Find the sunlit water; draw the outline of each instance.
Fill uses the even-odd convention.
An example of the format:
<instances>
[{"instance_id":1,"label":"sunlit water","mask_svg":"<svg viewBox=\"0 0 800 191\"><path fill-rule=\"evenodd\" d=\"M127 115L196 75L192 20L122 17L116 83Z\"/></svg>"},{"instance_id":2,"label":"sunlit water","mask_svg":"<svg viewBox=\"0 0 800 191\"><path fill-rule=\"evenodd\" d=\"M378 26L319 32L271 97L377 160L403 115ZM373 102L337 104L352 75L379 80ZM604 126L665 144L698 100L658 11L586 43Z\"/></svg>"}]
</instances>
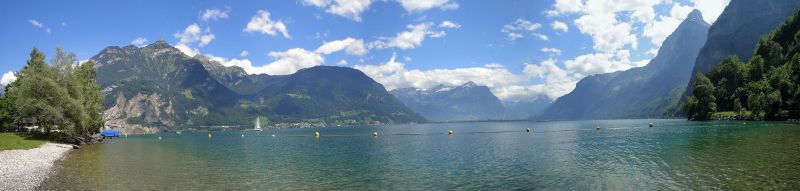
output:
<instances>
[{"instance_id":1,"label":"sunlit water","mask_svg":"<svg viewBox=\"0 0 800 191\"><path fill-rule=\"evenodd\" d=\"M262 132L213 132L210 140L205 133L141 135L118 139L72 151L66 158L58 162L55 174L39 188L46 190L338 190L504 190L520 189L595 190L734 189L740 190L787 189L800 189L800 125L775 122L689 122L684 120L610 120L604 121L530 122L493 122L372 126L337 128L267 130ZM318 139L312 135L315 130L322 134ZM456 134L448 136L447 129L452 129ZM647 123L653 121L655 128L648 128ZM532 128L532 133L526 133L525 128ZM372 132L379 132L379 137L373 137Z\"/></svg>"}]
</instances>

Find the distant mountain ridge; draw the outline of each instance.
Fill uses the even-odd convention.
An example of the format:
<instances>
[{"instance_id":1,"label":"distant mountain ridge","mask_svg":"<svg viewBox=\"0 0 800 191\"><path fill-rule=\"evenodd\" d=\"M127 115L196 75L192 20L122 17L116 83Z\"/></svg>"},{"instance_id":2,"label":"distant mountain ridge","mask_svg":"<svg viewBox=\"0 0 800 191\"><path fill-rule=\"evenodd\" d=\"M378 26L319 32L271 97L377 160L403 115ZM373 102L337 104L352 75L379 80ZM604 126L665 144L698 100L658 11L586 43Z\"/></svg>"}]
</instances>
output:
<instances>
[{"instance_id":1,"label":"distant mountain ridge","mask_svg":"<svg viewBox=\"0 0 800 191\"><path fill-rule=\"evenodd\" d=\"M663 43L656 56L645 66L612 73L593 75L580 80L573 91L559 98L539 115L534 119L557 120L629 118L646 117L663 117L663 113L670 113L674 110L681 110L678 101L683 92L689 79L693 61L706 40L706 35L710 25L702 19L702 14L697 10L693 10L687 17Z\"/></svg>"},{"instance_id":2,"label":"distant mountain ridge","mask_svg":"<svg viewBox=\"0 0 800 191\"><path fill-rule=\"evenodd\" d=\"M276 76L246 74L241 68L224 66L201 57L190 58L161 40L144 47L127 46L123 47L110 46L91 58L97 65L98 81L106 98L104 116L109 126L117 127L132 133L151 133L163 130L238 125L245 127L252 126L257 115L277 124L333 125L422 122L426 120L406 107L385 90L383 86L356 69L342 67L320 66L303 69L293 74Z\"/></svg>"},{"instance_id":3,"label":"distant mountain ridge","mask_svg":"<svg viewBox=\"0 0 800 191\"><path fill-rule=\"evenodd\" d=\"M463 121L476 120L499 119L505 119L506 112L500 100L491 92L487 86L478 85L470 81L458 86L454 86L438 85L432 88L427 89L409 88L402 88L389 91L398 99L410 108L430 120L435 121Z\"/></svg>"}]
</instances>

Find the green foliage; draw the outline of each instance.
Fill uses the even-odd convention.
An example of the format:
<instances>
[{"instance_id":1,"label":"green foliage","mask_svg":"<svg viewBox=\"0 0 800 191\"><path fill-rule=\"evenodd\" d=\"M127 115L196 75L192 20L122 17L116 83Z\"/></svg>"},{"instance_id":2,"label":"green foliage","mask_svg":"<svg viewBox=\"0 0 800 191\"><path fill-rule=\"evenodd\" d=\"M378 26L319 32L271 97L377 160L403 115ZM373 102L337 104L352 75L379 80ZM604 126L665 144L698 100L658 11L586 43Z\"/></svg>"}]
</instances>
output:
<instances>
[{"instance_id":1,"label":"green foliage","mask_svg":"<svg viewBox=\"0 0 800 191\"><path fill-rule=\"evenodd\" d=\"M720 111L734 111L741 114L743 104L746 105L748 110L752 111L752 116L767 120L800 119L800 55L797 50L800 46L800 11L798 11L772 32L762 37L754 49L754 54L746 64L742 64L734 57L730 57L712 69L708 74L712 84L716 85L715 95L717 99L715 101ZM705 83L695 83L695 89L705 90ZM702 100L698 98L698 105L702 105Z\"/></svg>"},{"instance_id":2,"label":"green foliage","mask_svg":"<svg viewBox=\"0 0 800 191\"><path fill-rule=\"evenodd\" d=\"M687 112L689 119L696 120L704 120L709 119L712 113L717 111L716 97L714 96L715 88L710 79L705 76L701 74L697 74L697 79L694 84L693 94L696 95L692 98L697 101L689 101L695 103L687 103Z\"/></svg>"},{"instance_id":3,"label":"green foliage","mask_svg":"<svg viewBox=\"0 0 800 191\"><path fill-rule=\"evenodd\" d=\"M0 111L0 118L5 111L10 114L16 123L27 126L38 126L48 132L55 130L65 133L69 136L85 136L98 132L104 123L101 115L103 98L99 91L99 86L96 81L94 65L90 62L75 66L78 60L74 54L65 52L60 48L56 48L56 54L52 59L50 65L45 64L45 55L34 48L26 65L17 75L18 79L7 87L7 92L0 104L4 111Z\"/></svg>"}]
</instances>

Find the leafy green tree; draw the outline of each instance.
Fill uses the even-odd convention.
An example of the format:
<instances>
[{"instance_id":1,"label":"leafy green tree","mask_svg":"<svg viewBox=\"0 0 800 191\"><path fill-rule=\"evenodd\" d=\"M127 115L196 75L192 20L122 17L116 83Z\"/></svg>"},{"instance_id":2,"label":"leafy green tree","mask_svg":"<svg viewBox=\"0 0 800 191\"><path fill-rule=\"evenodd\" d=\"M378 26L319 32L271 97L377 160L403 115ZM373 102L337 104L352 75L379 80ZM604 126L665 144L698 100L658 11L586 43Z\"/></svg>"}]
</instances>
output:
<instances>
[{"instance_id":1,"label":"leafy green tree","mask_svg":"<svg viewBox=\"0 0 800 191\"><path fill-rule=\"evenodd\" d=\"M58 130L71 137L87 136L93 133L98 132L103 123L102 116L102 96L99 91L93 64L89 63L79 65L74 54L65 52L58 47L55 55L51 61L51 65L45 64L44 54L36 49L32 50L29 61L18 74L18 79L7 87L7 93L5 97L9 102L15 121L27 126L38 126L47 132ZM64 142L73 140L60 140Z\"/></svg>"},{"instance_id":2,"label":"leafy green tree","mask_svg":"<svg viewBox=\"0 0 800 191\"><path fill-rule=\"evenodd\" d=\"M717 110L716 99L714 96L714 86L711 82L709 78L702 74L698 73L697 78L694 85L693 92L697 100L697 104L689 111L693 111L689 115L689 119L700 120L707 120L711 115L711 114Z\"/></svg>"}]
</instances>

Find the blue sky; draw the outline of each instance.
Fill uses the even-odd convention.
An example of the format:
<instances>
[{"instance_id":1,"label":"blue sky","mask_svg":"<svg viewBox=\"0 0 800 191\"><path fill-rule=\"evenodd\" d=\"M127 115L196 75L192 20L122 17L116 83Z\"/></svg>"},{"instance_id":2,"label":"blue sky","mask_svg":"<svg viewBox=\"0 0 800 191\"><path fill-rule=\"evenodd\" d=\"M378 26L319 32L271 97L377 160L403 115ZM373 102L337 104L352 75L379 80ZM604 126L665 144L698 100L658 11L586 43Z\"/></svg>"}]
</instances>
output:
<instances>
[{"instance_id":1,"label":"blue sky","mask_svg":"<svg viewBox=\"0 0 800 191\"><path fill-rule=\"evenodd\" d=\"M405 87L427 88L439 84L455 85L470 81L489 86L502 100L524 100L543 95L553 98L568 93L579 79L588 75L617 71L644 65L652 58L660 43L691 10L697 8L703 12L707 22L713 21L727 4L725 0L703 1L656 1L574 0L540 1L455 1L441 0L419 1L414 0L382 1L361 0L351 1L320 0L280 1L249 1L5 1L0 4L0 59L2 72L17 71L24 65L31 48L36 47L51 55L57 46L76 53L80 60L88 59L107 46L145 45L162 39L191 55L202 54L229 66L241 66L250 73L289 74L301 68L317 65L336 65L358 68L390 89Z\"/></svg>"}]
</instances>

